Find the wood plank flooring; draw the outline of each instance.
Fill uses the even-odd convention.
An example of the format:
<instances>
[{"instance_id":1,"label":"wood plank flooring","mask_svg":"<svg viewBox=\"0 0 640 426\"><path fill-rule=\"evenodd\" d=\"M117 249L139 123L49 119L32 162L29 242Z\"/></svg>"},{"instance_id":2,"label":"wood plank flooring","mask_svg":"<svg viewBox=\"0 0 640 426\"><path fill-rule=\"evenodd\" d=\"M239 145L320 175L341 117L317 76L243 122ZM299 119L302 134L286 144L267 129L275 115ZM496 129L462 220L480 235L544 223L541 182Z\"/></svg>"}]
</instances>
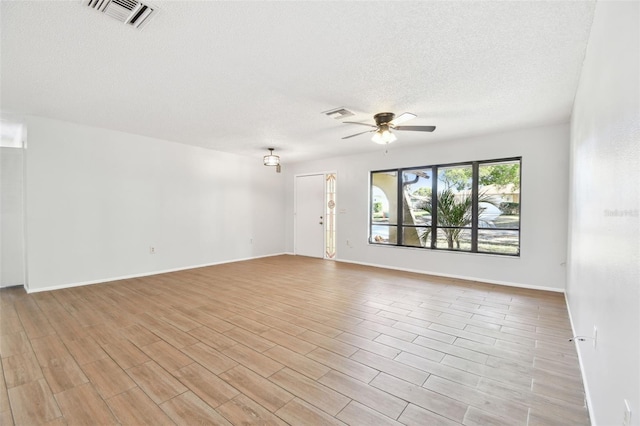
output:
<instances>
[{"instance_id":1,"label":"wood plank flooring","mask_svg":"<svg viewBox=\"0 0 640 426\"><path fill-rule=\"evenodd\" d=\"M589 421L575 347L567 340L572 334L562 294L512 288L292 256L278 256L248 261L29 295L17 288L0 290L0 424L13 424L162 424L387 425L589 425Z\"/></svg>"}]
</instances>

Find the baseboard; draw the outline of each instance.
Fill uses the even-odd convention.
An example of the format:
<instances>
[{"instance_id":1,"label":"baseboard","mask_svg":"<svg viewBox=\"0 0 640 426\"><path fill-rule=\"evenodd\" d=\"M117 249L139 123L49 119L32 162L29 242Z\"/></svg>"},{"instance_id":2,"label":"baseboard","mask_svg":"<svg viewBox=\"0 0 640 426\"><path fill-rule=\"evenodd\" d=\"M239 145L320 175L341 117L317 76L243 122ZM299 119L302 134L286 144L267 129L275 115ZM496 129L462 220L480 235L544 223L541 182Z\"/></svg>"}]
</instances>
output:
<instances>
[{"instance_id":1,"label":"baseboard","mask_svg":"<svg viewBox=\"0 0 640 426\"><path fill-rule=\"evenodd\" d=\"M129 275L116 277L112 277L96 280L87 281L51 286L34 289L30 289L25 286L26 292L30 294L39 292L50 291L83 286L110 282L128 279L137 278L155 275L186 270L218 265L238 262L282 255L289 254L284 252L282 253L278 253L251 257L222 261L176 268Z\"/></svg>"},{"instance_id":2,"label":"baseboard","mask_svg":"<svg viewBox=\"0 0 640 426\"><path fill-rule=\"evenodd\" d=\"M281 252L272 254L243 258L229 260L162 270L122 276L105 278L96 280L87 281L30 289L25 286L26 293L35 293L96 284L155 275L217 265L283 255L296 255L291 252ZM533 286L517 283L495 280L491 280L469 276L439 273L439 272L428 271L362 262L340 259L334 259L335 261L340 262L400 271L458 279L521 288L545 291L564 293L564 290L555 288L537 286Z\"/></svg>"},{"instance_id":3,"label":"baseboard","mask_svg":"<svg viewBox=\"0 0 640 426\"><path fill-rule=\"evenodd\" d=\"M0 289L6 289L15 288L24 287L24 284L9 284L11 285L0 286Z\"/></svg>"},{"instance_id":4,"label":"baseboard","mask_svg":"<svg viewBox=\"0 0 640 426\"><path fill-rule=\"evenodd\" d=\"M576 351L578 356L579 365L582 378L586 401L588 413L590 418L591 426L597 426L592 412L592 402L591 395L589 391L588 384L586 380L586 376L579 345L577 339L574 343L576 347ZM574 336L578 335L575 328L569 302L565 291L565 302L570 322L573 337Z\"/></svg>"},{"instance_id":5,"label":"baseboard","mask_svg":"<svg viewBox=\"0 0 640 426\"><path fill-rule=\"evenodd\" d=\"M432 275L441 277L459 279L484 283L513 287L561 293L564 293L564 290L555 288L529 285L517 283L495 280L491 280L487 279L461 275L446 274L438 272L428 271L384 265L340 259L335 260L339 262L355 264L380 268L428 275Z\"/></svg>"}]
</instances>

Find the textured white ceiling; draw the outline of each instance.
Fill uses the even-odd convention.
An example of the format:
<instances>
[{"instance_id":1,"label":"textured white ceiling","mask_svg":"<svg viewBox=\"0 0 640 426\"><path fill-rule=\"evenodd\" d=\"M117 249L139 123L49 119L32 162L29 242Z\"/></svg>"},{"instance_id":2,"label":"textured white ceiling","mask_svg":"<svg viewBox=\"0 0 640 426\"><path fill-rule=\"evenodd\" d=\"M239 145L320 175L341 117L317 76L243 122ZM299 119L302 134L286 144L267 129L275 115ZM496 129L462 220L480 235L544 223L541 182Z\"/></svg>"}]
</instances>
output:
<instances>
[{"instance_id":1,"label":"textured white ceiling","mask_svg":"<svg viewBox=\"0 0 640 426\"><path fill-rule=\"evenodd\" d=\"M365 135L346 140L340 138L367 128L344 124L320 113L343 105L357 114L348 120L373 122L372 115L380 111L413 112L419 116L407 125L437 125L435 133L398 132L398 145L421 144L464 136L568 121L589 34L595 1L418 2L276 1L154 1L160 13L140 32L75 1L1 1L1 104L3 113L33 114L258 157L265 154L268 146L276 147L284 162L381 149Z\"/></svg>"}]
</instances>

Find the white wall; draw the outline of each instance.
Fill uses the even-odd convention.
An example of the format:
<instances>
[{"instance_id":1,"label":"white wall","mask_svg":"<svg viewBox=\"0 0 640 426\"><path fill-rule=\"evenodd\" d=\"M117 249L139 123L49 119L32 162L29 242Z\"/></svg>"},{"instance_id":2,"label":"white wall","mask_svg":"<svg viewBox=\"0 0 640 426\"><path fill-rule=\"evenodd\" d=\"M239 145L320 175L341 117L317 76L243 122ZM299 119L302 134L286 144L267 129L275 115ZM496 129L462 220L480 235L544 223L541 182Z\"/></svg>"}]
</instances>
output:
<instances>
[{"instance_id":1,"label":"white wall","mask_svg":"<svg viewBox=\"0 0 640 426\"><path fill-rule=\"evenodd\" d=\"M640 89L639 85L640 73L640 2L598 2L574 107L571 125L571 154L572 158L569 257L567 297L576 333L591 335L594 325L598 328L596 349L588 342L578 344L593 423L599 425L621 425L623 417L623 399L629 399L633 413L632 424L640 426L640 315L640 229Z\"/></svg>"},{"instance_id":2,"label":"white wall","mask_svg":"<svg viewBox=\"0 0 640 426\"><path fill-rule=\"evenodd\" d=\"M26 164L28 290L33 291L128 276L280 253L284 251L284 178L272 168L263 167L261 158L249 158L156 139L36 117L28 117L26 122L28 133ZM155 246L156 254L150 254L149 246Z\"/></svg>"},{"instance_id":3,"label":"white wall","mask_svg":"<svg viewBox=\"0 0 640 426\"><path fill-rule=\"evenodd\" d=\"M402 134L396 143L390 145L388 154L384 155L384 147L379 147L369 154L334 158L295 164L288 170L287 187L288 206L293 206L293 175L321 171L337 171L337 207L339 212L337 222L338 260L356 262L395 268L402 268L436 274L560 291L564 290L566 273L564 265L566 258L569 125L557 125L431 144L416 148L402 147ZM368 187L370 171L383 169L522 156L521 257L470 254L372 245L367 244L368 226ZM291 207L288 211L288 230L294 228ZM294 251L292 234L288 233L287 250ZM370 143L374 143L345 141L345 143ZM352 247L347 246L348 239Z\"/></svg>"},{"instance_id":4,"label":"white wall","mask_svg":"<svg viewBox=\"0 0 640 426\"><path fill-rule=\"evenodd\" d=\"M24 285L25 281L24 272L24 237L23 224L24 220L23 197L23 148L0 147L0 287Z\"/></svg>"}]
</instances>

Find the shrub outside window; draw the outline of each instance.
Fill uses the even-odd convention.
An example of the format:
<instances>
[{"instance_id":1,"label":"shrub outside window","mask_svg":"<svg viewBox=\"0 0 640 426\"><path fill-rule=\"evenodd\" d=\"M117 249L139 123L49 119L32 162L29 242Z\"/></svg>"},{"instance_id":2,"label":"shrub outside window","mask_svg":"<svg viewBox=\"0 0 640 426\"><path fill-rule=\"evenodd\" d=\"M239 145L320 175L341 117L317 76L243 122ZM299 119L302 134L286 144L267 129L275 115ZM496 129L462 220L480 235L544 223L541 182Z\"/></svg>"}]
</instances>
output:
<instances>
[{"instance_id":1,"label":"shrub outside window","mask_svg":"<svg viewBox=\"0 0 640 426\"><path fill-rule=\"evenodd\" d=\"M370 243L445 250L518 256L520 252L520 158L505 159L407 168L371 172L370 189Z\"/></svg>"}]
</instances>

